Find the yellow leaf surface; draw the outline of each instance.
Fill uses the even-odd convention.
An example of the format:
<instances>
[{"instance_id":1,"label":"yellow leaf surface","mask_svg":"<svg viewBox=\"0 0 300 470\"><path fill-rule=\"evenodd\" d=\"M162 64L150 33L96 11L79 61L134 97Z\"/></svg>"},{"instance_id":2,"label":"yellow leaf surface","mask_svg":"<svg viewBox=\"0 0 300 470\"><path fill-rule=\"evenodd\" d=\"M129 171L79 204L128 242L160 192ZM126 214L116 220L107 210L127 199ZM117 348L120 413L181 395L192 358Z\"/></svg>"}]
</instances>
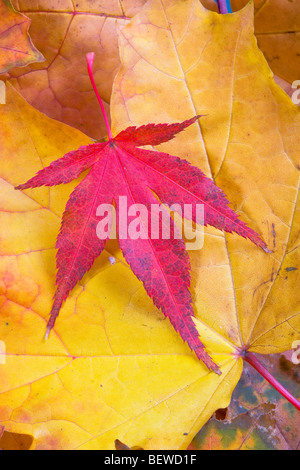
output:
<instances>
[{"instance_id":1,"label":"yellow leaf surface","mask_svg":"<svg viewBox=\"0 0 300 470\"><path fill-rule=\"evenodd\" d=\"M254 15L255 34L257 38L259 47L264 54L273 72L284 80L291 83L300 78L300 5L298 0L254 0L255 17ZM233 11L239 10L248 4L248 0L231 0ZM212 0L201 0L204 5L208 8L217 11L216 3Z\"/></svg>"},{"instance_id":2,"label":"yellow leaf surface","mask_svg":"<svg viewBox=\"0 0 300 470\"><path fill-rule=\"evenodd\" d=\"M0 423L9 432L33 436L33 449L115 449L115 440L147 449L185 449L195 434L218 407L226 407L242 370L242 359L236 360L234 346L212 329L201 323L199 327L207 350L221 367L222 377L208 372L205 366L199 362L162 314L158 312L124 260L115 241L109 242L106 250L72 292L64 306L49 339L44 341L45 330L55 288L55 241L59 230L61 215L70 192L76 183L21 192L15 191L14 186L25 180L52 160L91 140L78 131L48 118L31 107L12 87L8 85L7 104L0 106L0 142L2 150L0 157L0 182L1 200L0 217L1 234L0 243L0 339L5 343L5 363L0 365ZM114 264L109 263L111 255L117 260Z\"/></svg>"},{"instance_id":3,"label":"yellow leaf surface","mask_svg":"<svg viewBox=\"0 0 300 470\"><path fill-rule=\"evenodd\" d=\"M38 2L34 0L12 0L15 8L29 17L31 21L30 34L35 44L44 55L46 59L45 63L26 67L21 70L15 69L10 72L10 81L28 102L48 116L66 123L84 132L92 138L99 139L106 135L105 125L99 120L98 105L96 100L86 72L85 61L81 59L90 51L97 51L94 67L96 83L108 112L113 79L120 65L117 41L116 26L125 25L146 0L103 0L99 2L87 0L51 0L42 0Z\"/></svg>"},{"instance_id":4,"label":"yellow leaf surface","mask_svg":"<svg viewBox=\"0 0 300 470\"><path fill-rule=\"evenodd\" d=\"M44 59L41 53L34 47L28 34L30 19L24 15L19 13L14 10L9 0L0 0L0 16L1 20L0 33L0 73L4 73L14 67L18 67L25 66L33 62L42 62Z\"/></svg>"},{"instance_id":5,"label":"yellow leaf surface","mask_svg":"<svg viewBox=\"0 0 300 470\"><path fill-rule=\"evenodd\" d=\"M272 252L267 255L244 239L206 228L203 250L190 252L192 263L192 286L197 317L208 327L237 347L260 353L273 353L290 349L293 341L300 336L299 292L300 268L299 154L300 111L274 82L272 73L257 46L253 31L253 3L233 15L221 15L207 10L196 0L149 0L142 11L120 33L120 50L122 66L115 80L111 105L115 132L128 125L139 125L149 122L177 122L201 113L200 125L192 127L172 141L160 146L160 150L183 157L199 167L223 189L233 207L249 225L262 235Z\"/></svg>"}]
</instances>

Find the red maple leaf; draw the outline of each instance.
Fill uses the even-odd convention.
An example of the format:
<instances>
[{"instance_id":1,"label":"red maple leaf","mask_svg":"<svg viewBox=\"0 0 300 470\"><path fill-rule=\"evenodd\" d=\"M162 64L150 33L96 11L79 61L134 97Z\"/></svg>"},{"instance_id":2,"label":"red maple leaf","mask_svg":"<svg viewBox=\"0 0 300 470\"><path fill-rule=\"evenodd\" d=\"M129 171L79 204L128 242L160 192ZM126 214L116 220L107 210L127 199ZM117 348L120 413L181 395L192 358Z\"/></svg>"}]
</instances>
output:
<instances>
[{"instance_id":1,"label":"red maple leaf","mask_svg":"<svg viewBox=\"0 0 300 470\"><path fill-rule=\"evenodd\" d=\"M228 232L234 232L249 239L264 250L269 251L257 233L246 225L229 206L224 193L199 169L182 159L165 153L138 148L142 146L155 145L168 141L196 121L200 115L180 123L168 124L150 124L139 127L128 127L113 138L100 97L96 89L92 73L94 53L87 56L89 74L107 124L109 141L101 143L95 143L70 152L40 171L26 183L19 185L16 189L23 189L67 183L76 178L86 169L91 168L89 173L74 190L66 206L57 240L57 287L46 334L46 338L54 324L63 302L76 284L91 267L94 261L101 253L110 234L108 229L103 237L99 237L99 208L115 207L117 230L120 248L135 275L143 282L145 289L155 304L170 320L174 328L209 369L219 373L219 369L205 350L193 321L193 310L190 290L190 263L183 239L178 234L178 230L168 212L162 208L160 202L169 206L175 204L182 206L192 204L193 210L190 216L196 222L196 204L203 204L205 208L204 226L208 224ZM153 236L149 219L153 206L160 206L160 223L169 224L170 234L168 238ZM135 208L134 226L139 229L136 237L129 236L129 223L120 216L124 199L129 207Z\"/></svg>"}]
</instances>

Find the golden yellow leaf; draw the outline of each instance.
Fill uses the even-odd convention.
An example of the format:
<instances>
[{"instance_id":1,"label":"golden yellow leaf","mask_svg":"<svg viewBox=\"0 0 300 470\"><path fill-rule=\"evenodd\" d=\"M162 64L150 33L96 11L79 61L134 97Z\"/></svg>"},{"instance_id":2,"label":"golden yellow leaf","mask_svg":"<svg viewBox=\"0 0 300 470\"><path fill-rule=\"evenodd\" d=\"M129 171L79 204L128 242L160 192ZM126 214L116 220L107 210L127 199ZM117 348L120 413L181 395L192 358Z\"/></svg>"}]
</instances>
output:
<instances>
[{"instance_id":1,"label":"golden yellow leaf","mask_svg":"<svg viewBox=\"0 0 300 470\"><path fill-rule=\"evenodd\" d=\"M0 449L3 450L30 450L33 444L33 440L32 436L24 434L11 433L6 431L3 428L3 434L1 434L1 425L0 427Z\"/></svg>"},{"instance_id":2,"label":"golden yellow leaf","mask_svg":"<svg viewBox=\"0 0 300 470\"><path fill-rule=\"evenodd\" d=\"M1 20L0 33L0 73L4 73L14 67L22 67L34 62L42 62L44 59L41 53L34 47L28 34L30 19L24 15L19 13L14 10L9 0L0 0L0 16Z\"/></svg>"},{"instance_id":3,"label":"golden yellow leaf","mask_svg":"<svg viewBox=\"0 0 300 470\"><path fill-rule=\"evenodd\" d=\"M242 360L233 357L234 347L218 334L200 324L203 339L208 351L222 368L221 388L219 375L208 372L205 366L198 361L170 324L155 308L137 279L124 261L116 243L112 241L90 271L73 291L64 306L49 339L45 342L44 335L55 287L55 242L59 229L61 215L70 192L76 183L57 187L17 192L13 188L52 160L81 145L89 143L89 139L78 131L48 118L34 109L9 85L7 104L0 107L1 130L0 137L2 152L0 158L1 177L0 181L1 205L0 275L1 280L0 339L5 342L6 363L0 365L0 421L8 432L33 435L35 449L115 449L115 439L147 449L174 448L184 449L199 429L219 406L227 406L242 369ZM109 263L111 255L117 260L114 264Z\"/></svg>"},{"instance_id":4,"label":"golden yellow leaf","mask_svg":"<svg viewBox=\"0 0 300 470\"><path fill-rule=\"evenodd\" d=\"M300 6L298 0L254 0L254 17L255 33L260 48L264 54L273 72L282 79L292 83L300 78ZM231 0L231 5L234 12L246 6L249 0ZM212 0L201 0L204 6L217 12L216 3Z\"/></svg>"},{"instance_id":5,"label":"golden yellow leaf","mask_svg":"<svg viewBox=\"0 0 300 470\"><path fill-rule=\"evenodd\" d=\"M200 125L189 129L176 139L160 146L160 150L183 157L198 166L224 190L235 209L248 224L261 234L273 252L269 255L262 252L248 242L233 235L226 235L210 229L205 232L204 248L198 252L191 252L192 266L192 285L197 316L209 329L213 330L237 348L263 353L273 353L290 349L294 339L300 339L299 291L300 269L299 263L300 251L299 171L300 165L299 149L300 111L274 82L272 73L257 46L253 31L253 3L233 15L221 15L207 10L196 0L149 0L146 6L120 33L120 50L122 66L115 80L111 104L115 132L128 125L139 125L149 122L177 122L201 113Z\"/></svg>"},{"instance_id":6,"label":"golden yellow leaf","mask_svg":"<svg viewBox=\"0 0 300 470\"><path fill-rule=\"evenodd\" d=\"M238 384L233 393L229 407L225 410L216 412L214 417L207 422L195 437L192 443L193 450L212 450L217 448L221 450L299 450L300 413L291 405L266 381L261 378L257 372L250 365L246 364ZM280 354L275 354L264 356L262 361L265 367L282 383L288 384L288 389L295 396L299 395L299 364L294 364L290 361L293 351Z\"/></svg>"}]
</instances>

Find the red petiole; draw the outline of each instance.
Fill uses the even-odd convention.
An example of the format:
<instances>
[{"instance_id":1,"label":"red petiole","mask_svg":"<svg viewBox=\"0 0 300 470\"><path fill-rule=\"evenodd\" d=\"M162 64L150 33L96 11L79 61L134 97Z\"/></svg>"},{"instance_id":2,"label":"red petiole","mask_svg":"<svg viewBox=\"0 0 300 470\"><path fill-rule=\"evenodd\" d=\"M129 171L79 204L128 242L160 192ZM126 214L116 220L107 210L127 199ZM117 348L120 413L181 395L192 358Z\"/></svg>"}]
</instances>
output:
<instances>
[{"instance_id":1,"label":"red petiole","mask_svg":"<svg viewBox=\"0 0 300 470\"><path fill-rule=\"evenodd\" d=\"M300 402L286 389L282 386L268 370L264 368L264 367L253 353L249 352L246 352L244 358L245 362L246 361L260 373L276 390L294 406L300 411Z\"/></svg>"},{"instance_id":2,"label":"red petiole","mask_svg":"<svg viewBox=\"0 0 300 470\"><path fill-rule=\"evenodd\" d=\"M110 127L109 123L104 106L94 80L93 69L93 64L95 55L94 51L86 54L86 58L89 76L95 93L101 108L105 123L108 133L109 140L112 140L113 138Z\"/></svg>"}]
</instances>

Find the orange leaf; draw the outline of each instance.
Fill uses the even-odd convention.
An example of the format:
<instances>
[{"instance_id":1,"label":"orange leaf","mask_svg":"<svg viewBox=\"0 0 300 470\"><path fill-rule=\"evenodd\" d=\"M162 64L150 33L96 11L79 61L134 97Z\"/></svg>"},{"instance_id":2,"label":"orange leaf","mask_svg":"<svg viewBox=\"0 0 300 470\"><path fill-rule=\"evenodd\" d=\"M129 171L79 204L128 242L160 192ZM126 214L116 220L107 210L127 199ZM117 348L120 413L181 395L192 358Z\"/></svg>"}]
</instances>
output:
<instances>
[{"instance_id":1,"label":"orange leaf","mask_svg":"<svg viewBox=\"0 0 300 470\"><path fill-rule=\"evenodd\" d=\"M255 30L255 34L258 41L258 45L264 54L273 72L281 78L291 84L300 78L300 13L299 2L296 0L272 0L268 1L264 0L253 0L255 12L254 20ZM237 11L246 6L249 0L231 0L232 10ZM204 6L217 12L216 3L212 0L201 0Z\"/></svg>"},{"instance_id":2,"label":"orange leaf","mask_svg":"<svg viewBox=\"0 0 300 470\"><path fill-rule=\"evenodd\" d=\"M106 0L99 2L93 2L85 0L69 1L53 0L49 7L49 1L19 0L14 0L15 8L24 13L31 19L31 35L36 45L43 53L46 59L45 63L27 67L21 70L11 70L10 75L10 81L28 102L44 113L53 118L73 126L95 139L101 139L105 134L105 127L99 123L98 105L88 78L85 63L82 59L89 50L97 51L94 67L96 83L108 111L113 80L120 64L119 57L116 28L127 24L135 12L144 4L146 0L128 0L121 2L117 0Z\"/></svg>"}]
</instances>

